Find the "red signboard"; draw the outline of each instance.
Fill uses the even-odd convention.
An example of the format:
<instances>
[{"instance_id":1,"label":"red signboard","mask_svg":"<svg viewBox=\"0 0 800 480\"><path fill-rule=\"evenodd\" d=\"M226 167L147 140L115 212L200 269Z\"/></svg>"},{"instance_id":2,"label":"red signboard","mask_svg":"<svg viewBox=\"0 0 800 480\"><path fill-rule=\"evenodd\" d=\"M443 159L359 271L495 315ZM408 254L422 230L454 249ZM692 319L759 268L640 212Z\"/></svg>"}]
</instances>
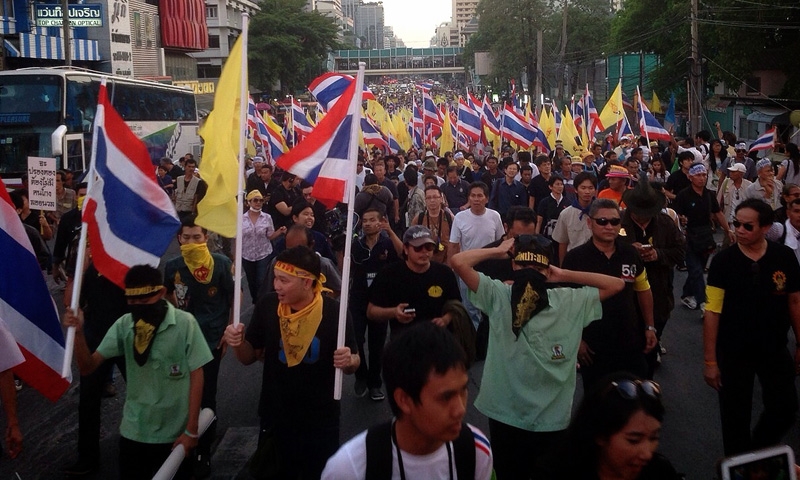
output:
<instances>
[{"instance_id":1,"label":"red signboard","mask_svg":"<svg viewBox=\"0 0 800 480\"><path fill-rule=\"evenodd\" d=\"M162 44L165 48L170 48L195 51L200 51L208 49L208 29L205 16L205 0L159 0L159 12L161 24Z\"/></svg>"}]
</instances>

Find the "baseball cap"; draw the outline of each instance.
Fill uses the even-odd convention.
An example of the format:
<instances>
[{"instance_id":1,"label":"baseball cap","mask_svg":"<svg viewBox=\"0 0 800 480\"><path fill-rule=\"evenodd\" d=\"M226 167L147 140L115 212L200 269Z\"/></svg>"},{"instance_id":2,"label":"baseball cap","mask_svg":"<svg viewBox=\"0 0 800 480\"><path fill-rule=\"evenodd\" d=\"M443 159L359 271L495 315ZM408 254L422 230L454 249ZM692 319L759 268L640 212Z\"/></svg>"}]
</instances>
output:
<instances>
[{"instance_id":1,"label":"baseball cap","mask_svg":"<svg viewBox=\"0 0 800 480\"><path fill-rule=\"evenodd\" d=\"M407 229L403 236L403 244L407 244L418 247L427 243L435 244L437 243L429 229L421 225L416 225Z\"/></svg>"},{"instance_id":2,"label":"baseball cap","mask_svg":"<svg viewBox=\"0 0 800 480\"><path fill-rule=\"evenodd\" d=\"M550 264L552 252L552 242L546 238L540 235L519 235L515 237L514 248L514 262L519 265L530 265L547 268Z\"/></svg>"},{"instance_id":3,"label":"baseball cap","mask_svg":"<svg viewBox=\"0 0 800 480\"><path fill-rule=\"evenodd\" d=\"M747 151L747 147L745 142L740 142L736 144L735 149L736 150L738 151L739 150Z\"/></svg>"},{"instance_id":4,"label":"baseball cap","mask_svg":"<svg viewBox=\"0 0 800 480\"><path fill-rule=\"evenodd\" d=\"M746 168L744 164L742 163L736 163L726 168L730 171L735 171L739 172L744 173L746 172Z\"/></svg>"},{"instance_id":5,"label":"baseball cap","mask_svg":"<svg viewBox=\"0 0 800 480\"><path fill-rule=\"evenodd\" d=\"M423 170L427 169L430 170L437 170L437 166L435 158L429 157L424 161L423 166Z\"/></svg>"}]
</instances>

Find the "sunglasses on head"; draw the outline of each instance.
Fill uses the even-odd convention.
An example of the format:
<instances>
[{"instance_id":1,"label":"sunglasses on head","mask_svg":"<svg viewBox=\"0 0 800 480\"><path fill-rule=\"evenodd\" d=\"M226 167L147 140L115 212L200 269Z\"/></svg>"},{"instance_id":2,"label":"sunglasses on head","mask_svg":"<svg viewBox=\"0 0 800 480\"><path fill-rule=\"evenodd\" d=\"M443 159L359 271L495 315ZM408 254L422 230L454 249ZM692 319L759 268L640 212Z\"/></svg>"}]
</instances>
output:
<instances>
[{"instance_id":1,"label":"sunglasses on head","mask_svg":"<svg viewBox=\"0 0 800 480\"><path fill-rule=\"evenodd\" d=\"M620 225L621 221L621 218L617 217L611 218L600 217L602 218L591 218L600 226L605 226L611 224L612 226L616 226Z\"/></svg>"},{"instance_id":2,"label":"sunglasses on head","mask_svg":"<svg viewBox=\"0 0 800 480\"><path fill-rule=\"evenodd\" d=\"M746 231L751 232L754 230L755 226L754 224L748 223L744 223L737 220L732 221L734 228L736 228L743 227Z\"/></svg>"},{"instance_id":3,"label":"sunglasses on head","mask_svg":"<svg viewBox=\"0 0 800 480\"><path fill-rule=\"evenodd\" d=\"M420 252L424 250L430 252L434 250L435 246L435 245L431 243L427 243L419 246L415 246L411 245L411 248L416 252Z\"/></svg>"},{"instance_id":4,"label":"sunglasses on head","mask_svg":"<svg viewBox=\"0 0 800 480\"><path fill-rule=\"evenodd\" d=\"M628 400L634 400L640 398L640 394L651 399L655 399L657 400L661 398L661 389L659 384L650 380L628 380L612 381L608 391L615 389L622 398Z\"/></svg>"}]
</instances>

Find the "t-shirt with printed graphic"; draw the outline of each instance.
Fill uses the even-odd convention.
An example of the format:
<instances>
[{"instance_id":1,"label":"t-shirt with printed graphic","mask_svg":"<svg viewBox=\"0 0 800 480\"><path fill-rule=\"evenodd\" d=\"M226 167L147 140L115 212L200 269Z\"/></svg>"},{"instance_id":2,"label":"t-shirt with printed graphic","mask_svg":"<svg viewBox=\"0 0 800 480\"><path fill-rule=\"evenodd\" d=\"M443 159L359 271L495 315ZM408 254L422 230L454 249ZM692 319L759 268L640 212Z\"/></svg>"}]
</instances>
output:
<instances>
[{"instance_id":1,"label":"t-shirt with printed graphic","mask_svg":"<svg viewBox=\"0 0 800 480\"><path fill-rule=\"evenodd\" d=\"M335 369L333 365L333 354L337 347L339 302L323 295L323 310L322 319L310 347L301 363L289 369L283 350L277 310L279 301L275 291L262 296L255 306L251 321L246 330L246 339L255 350L264 350L264 362L259 409L259 414L268 426L288 423L298 428L318 428L323 425L337 424L340 412L339 401L333 399ZM354 355L358 352L351 318L348 312L345 334L345 344Z\"/></svg>"},{"instance_id":2,"label":"t-shirt with printed graphic","mask_svg":"<svg viewBox=\"0 0 800 480\"><path fill-rule=\"evenodd\" d=\"M369 289L369 302L380 307L395 307L401 303L408 303L410 308L416 309L414 321L403 325L394 318L390 319L391 338L393 338L416 322L423 321L430 321L435 318L441 317L444 305L449 300L461 300L460 294L455 275L449 267L436 262L431 262L428 270L422 273L417 273L410 270L405 262L401 261L388 266L379 272Z\"/></svg>"},{"instance_id":3,"label":"t-shirt with printed graphic","mask_svg":"<svg viewBox=\"0 0 800 480\"><path fill-rule=\"evenodd\" d=\"M178 308L192 313L195 317L211 350L216 349L229 321L231 304L233 300L234 284L231 259L223 255L212 252L214 267L211 280L206 284L197 281L188 268L183 258L179 256L168 261L165 266L165 285L168 294L175 293Z\"/></svg>"}]
</instances>

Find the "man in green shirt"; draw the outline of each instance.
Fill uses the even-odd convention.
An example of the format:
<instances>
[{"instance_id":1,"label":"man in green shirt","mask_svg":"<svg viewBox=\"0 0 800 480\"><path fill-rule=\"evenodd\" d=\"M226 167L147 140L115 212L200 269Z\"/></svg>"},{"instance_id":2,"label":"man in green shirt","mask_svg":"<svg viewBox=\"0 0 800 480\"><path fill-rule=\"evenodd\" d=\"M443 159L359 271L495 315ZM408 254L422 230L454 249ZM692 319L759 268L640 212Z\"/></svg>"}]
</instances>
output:
<instances>
[{"instance_id":1,"label":"man in green shirt","mask_svg":"<svg viewBox=\"0 0 800 480\"><path fill-rule=\"evenodd\" d=\"M151 478L167 458L174 447L181 445L187 453L197 446L200 404L203 388L203 365L212 360L212 354L195 319L191 314L176 309L164 299L166 291L161 274L157 269L146 265L131 267L125 278L125 292L131 312L120 317L112 326L94 353L90 354L83 332L83 312L66 311L64 325L76 327L75 346L75 357L82 375L88 375L107 359L124 355L127 367L127 391L120 431L119 466L121 480ZM186 462L174 478L188 478Z\"/></svg>"},{"instance_id":2,"label":"man in green shirt","mask_svg":"<svg viewBox=\"0 0 800 480\"><path fill-rule=\"evenodd\" d=\"M488 417L495 458L494 465L498 478L530 478L533 474L534 462L569 424L576 379L576 360L583 327L602 316L601 301L622 290L624 283L621 279L599 274L564 270L550 265L552 250L550 241L538 235L522 235L505 240L497 247L464 251L451 258L451 265L469 289L468 296L475 306L488 315L490 328L488 350L480 392L475 402L476 408ZM506 284L476 271L473 266L484 260L507 258L513 258L513 284ZM548 283L572 283L586 286L577 288L549 287Z\"/></svg>"}]
</instances>

